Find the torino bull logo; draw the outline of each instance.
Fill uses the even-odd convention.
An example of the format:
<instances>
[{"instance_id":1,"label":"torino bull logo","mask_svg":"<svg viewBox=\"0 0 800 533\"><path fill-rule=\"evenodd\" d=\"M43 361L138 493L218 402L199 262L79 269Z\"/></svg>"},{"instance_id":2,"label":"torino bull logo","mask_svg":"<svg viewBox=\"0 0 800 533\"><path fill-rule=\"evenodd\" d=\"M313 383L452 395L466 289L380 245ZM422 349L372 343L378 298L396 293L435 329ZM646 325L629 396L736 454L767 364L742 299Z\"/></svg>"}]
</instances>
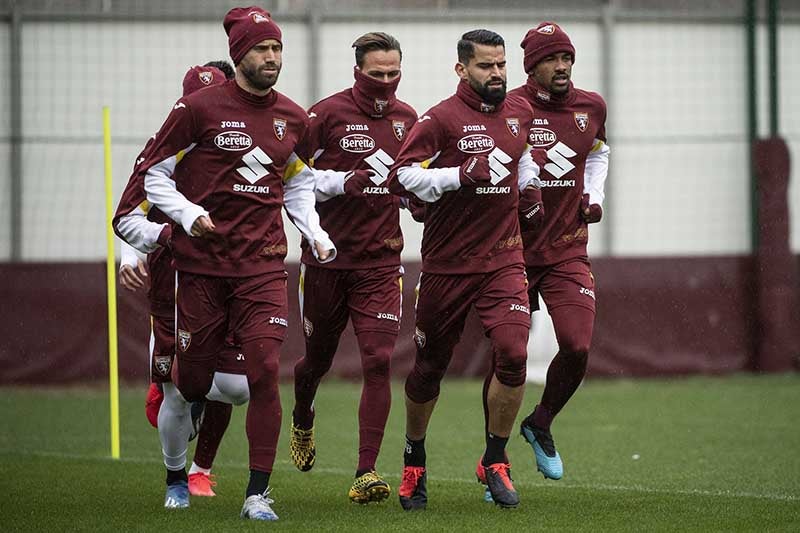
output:
<instances>
[{"instance_id":1,"label":"torino bull logo","mask_svg":"<svg viewBox=\"0 0 800 533\"><path fill-rule=\"evenodd\" d=\"M168 356L154 356L154 366L156 370L160 375L164 376L168 376L170 373L172 362L172 357Z\"/></svg>"},{"instance_id":2,"label":"torino bull logo","mask_svg":"<svg viewBox=\"0 0 800 533\"><path fill-rule=\"evenodd\" d=\"M178 333L178 343L182 351L186 352L190 346L192 337L190 332L183 330L179 329L177 333Z\"/></svg>"},{"instance_id":3,"label":"torino bull logo","mask_svg":"<svg viewBox=\"0 0 800 533\"><path fill-rule=\"evenodd\" d=\"M398 141L402 141L404 139L406 131L405 124L403 121L393 121L392 124L393 133Z\"/></svg>"},{"instance_id":4,"label":"torino bull logo","mask_svg":"<svg viewBox=\"0 0 800 533\"><path fill-rule=\"evenodd\" d=\"M282 141L285 136L287 128L287 120L279 118L273 118L273 126L274 132L278 140Z\"/></svg>"},{"instance_id":5,"label":"torino bull logo","mask_svg":"<svg viewBox=\"0 0 800 533\"><path fill-rule=\"evenodd\" d=\"M574 115L575 124L581 132L585 132L588 126L589 122L589 117L588 113L584 112L575 112Z\"/></svg>"}]
</instances>

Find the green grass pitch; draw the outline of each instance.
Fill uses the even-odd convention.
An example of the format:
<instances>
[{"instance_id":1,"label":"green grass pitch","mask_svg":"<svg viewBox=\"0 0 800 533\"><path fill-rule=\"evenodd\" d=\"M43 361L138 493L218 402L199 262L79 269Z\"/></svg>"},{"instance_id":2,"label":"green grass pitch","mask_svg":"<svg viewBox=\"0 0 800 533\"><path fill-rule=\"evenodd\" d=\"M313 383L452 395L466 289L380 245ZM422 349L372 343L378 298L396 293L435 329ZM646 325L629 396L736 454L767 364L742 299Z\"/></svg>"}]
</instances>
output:
<instances>
[{"instance_id":1,"label":"green grass pitch","mask_svg":"<svg viewBox=\"0 0 800 533\"><path fill-rule=\"evenodd\" d=\"M164 477L157 434L147 423L143 411L144 389L124 388L121 399L122 460L109 460L108 398L101 389L0 389L0 531L12 531L346 531L800 531L800 375L758 377L741 375L723 378L692 378L676 380L590 381L582 387L553 426L554 437L565 463L565 479L547 482L536 472L531 450L515 432L508 447L521 504L517 510L502 510L482 501L482 487L475 482L474 466L483 449L483 423L479 381L446 380L427 438L429 501L427 511L406 514L395 499L402 459L404 413L401 383L394 383L394 401L378 469L394 488L388 502L363 506L350 503L346 495L355 469L357 445L357 407L360 384L324 381L317 399L317 464L309 474L296 471L288 457L288 420L292 402L290 386L282 386L284 421L272 483L279 523L249 523L238 519L247 474L243 408L237 408L214 467L218 482L216 498L193 498L188 510L163 510ZM523 411L528 412L538 398L542 388L529 384Z\"/></svg>"}]
</instances>

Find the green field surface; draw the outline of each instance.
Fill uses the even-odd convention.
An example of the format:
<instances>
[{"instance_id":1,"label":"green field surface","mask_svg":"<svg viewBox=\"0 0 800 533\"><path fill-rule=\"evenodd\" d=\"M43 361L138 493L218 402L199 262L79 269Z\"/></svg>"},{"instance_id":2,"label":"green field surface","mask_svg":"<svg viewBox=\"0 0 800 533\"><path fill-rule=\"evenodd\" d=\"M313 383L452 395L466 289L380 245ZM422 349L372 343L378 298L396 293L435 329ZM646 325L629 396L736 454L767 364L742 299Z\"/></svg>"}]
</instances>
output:
<instances>
[{"instance_id":1,"label":"green field surface","mask_svg":"<svg viewBox=\"0 0 800 533\"><path fill-rule=\"evenodd\" d=\"M317 463L310 473L297 472L288 458L288 426L292 403L291 386L282 386L283 426L272 484L278 523L251 523L238 518L247 476L247 446L244 431L244 407L236 408L214 468L218 481L216 498L193 498L189 510L164 510L164 475L157 432L147 424L143 408L145 389L124 388L121 397L121 460L110 460L108 396L103 389L0 388L0 529L4 531L310 531L800 531L800 377L796 375L762 376L739 375L731 377L664 380L596 380L585 383L553 425L554 438L566 466L562 481L545 480L536 471L531 450L515 431L508 447L520 508L506 511L482 501L483 489L475 480L474 467L483 449L483 420L479 381L446 380L427 438L429 503L426 511L407 513L400 508L396 494L402 462L404 414L401 383L394 383L393 406L378 467L394 490L388 502L363 506L350 503L347 494L356 465L358 384L329 381L322 384L316 403ZM528 385L523 411L530 411L541 393L541 386Z\"/></svg>"}]
</instances>

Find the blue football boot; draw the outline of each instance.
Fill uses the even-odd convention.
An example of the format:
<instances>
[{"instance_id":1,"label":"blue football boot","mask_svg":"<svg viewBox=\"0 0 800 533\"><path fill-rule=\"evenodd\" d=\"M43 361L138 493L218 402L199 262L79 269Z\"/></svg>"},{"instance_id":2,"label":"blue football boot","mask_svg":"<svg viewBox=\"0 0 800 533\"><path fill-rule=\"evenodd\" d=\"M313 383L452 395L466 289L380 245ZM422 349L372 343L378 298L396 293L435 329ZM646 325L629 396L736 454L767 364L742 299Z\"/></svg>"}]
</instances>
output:
<instances>
[{"instance_id":1,"label":"blue football boot","mask_svg":"<svg viewBox=\"0 0 800 533\"><path fill-rule=\"evenodd\" d=\"M556 480L562 479L563 473L563 465L559 453L556 451L551 432L547 430L537 427L532 424L532 417L527 417L522 423L520 427L520 433L523 437L532 447L535 457L537 465L537 470L541 472L545 478Z\"/></svg>"}]
</instances>

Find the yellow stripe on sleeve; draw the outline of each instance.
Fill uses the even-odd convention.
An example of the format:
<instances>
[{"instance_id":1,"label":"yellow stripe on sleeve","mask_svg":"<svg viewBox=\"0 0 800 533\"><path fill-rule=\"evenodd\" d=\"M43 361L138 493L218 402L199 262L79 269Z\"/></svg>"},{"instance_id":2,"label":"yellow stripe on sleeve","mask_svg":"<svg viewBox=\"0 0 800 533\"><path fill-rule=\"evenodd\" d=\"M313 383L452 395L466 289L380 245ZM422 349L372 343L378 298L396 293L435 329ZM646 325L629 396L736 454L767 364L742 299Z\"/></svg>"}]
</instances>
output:
<instances>
[{"instance_id":1,"label":"yellow stripe on sleeve","mask_svg":"<svg viewBox=\"0 0 800 533\"><path fill-rule=\"evenodd\" d=\"M142 210L145 215L149 214L150 207L150 203L146 200L139 204L138 208Z\"/></svg>"},{"instance_id":2,"label":"yellow stripe on sleeve","mask_svg":"<svg viewBox=\"0 0 800 533\"><path fill-rule=\"evenodd\" d=\"M599 151L604 146L604 142L600 140L596 140L589 153L593 153Z\"/></svg>"},{"instance_id":3,"label":"yellow stripe on sleeve","mask_svg":"<svg viewBox=\"0 0 800 533\"><path fill-rule=\"evenodd\" d=\"M283 179L284 183L288 181L303 171L306 166L304 162L301 159L297 158L291 162L287 164L284 174Z\"/></svg>"}]
</instances>

